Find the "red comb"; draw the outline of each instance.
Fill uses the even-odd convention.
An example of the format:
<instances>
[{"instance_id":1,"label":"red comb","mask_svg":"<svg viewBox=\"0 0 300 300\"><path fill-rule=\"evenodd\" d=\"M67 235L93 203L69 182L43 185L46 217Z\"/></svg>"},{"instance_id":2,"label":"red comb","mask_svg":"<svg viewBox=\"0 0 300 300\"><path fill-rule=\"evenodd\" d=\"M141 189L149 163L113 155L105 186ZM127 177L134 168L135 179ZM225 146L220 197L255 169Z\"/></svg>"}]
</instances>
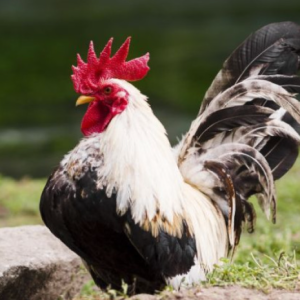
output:
<instances>
[{"instance_id":1,"label":"red comb","mask_svg":"<svg viewBox=\"0 0 300 300\"><path fill-rule=\"evenodd\" d=\"M146 54L140 57L126 62L127 55L128 55L131 37L129 37L115 54L114 56L110 57L113 38L110 39L106 45L98 58L94 50L93 42L91 40L89 47L87 59L87 64L82 60L79 54L77 56L77 67L72 66L73 74L71 77L73 82L75 91L82 94L91 94L97 90L98 84L100 79L107 79L112 78L123 79L129 81L141 80L146 75L149 70L147 63L149 59L149 53Z\"/></svg>"}]
</instances>

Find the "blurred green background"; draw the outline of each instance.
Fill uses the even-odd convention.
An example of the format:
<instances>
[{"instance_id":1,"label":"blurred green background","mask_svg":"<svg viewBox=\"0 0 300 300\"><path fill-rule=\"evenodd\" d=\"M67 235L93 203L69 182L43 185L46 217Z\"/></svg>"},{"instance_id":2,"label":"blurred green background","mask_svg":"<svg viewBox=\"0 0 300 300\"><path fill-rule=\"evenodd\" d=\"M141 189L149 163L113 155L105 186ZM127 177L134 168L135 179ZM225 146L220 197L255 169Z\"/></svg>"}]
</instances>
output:
<instances>
[{"instance_id":1,"label":"blurred green background","mask_svg":"<svg viewBox=\"0 0 300 300\"><path fill-rule=\"evenodd\" d=\"M80 53L85 59L90 39L94 41L96 50L100 52L109 38L115 37L114 52L128 35L133 37L129 58L139 56L149 51L151 55L150 65L151 70L146 78L134 84L144 93L149 96L151 105L168 130L172 142L188 129L189 123L197 113L202 97L224 60L242 40L259 27L271 22L290 20L300 23L300 0L279 1L269 0L237 1L167 0L161 1L123 0L105 0L74 1L0 0L0 7L0 156L0 174L20 178L25 176L36 177L46 177L68 150L72 149L81 136L80 123L86 107L75 108L74 104L77 96L74 92L70 78L72 64L76 64L76 53Z\"/></svg>"}]
</instances>

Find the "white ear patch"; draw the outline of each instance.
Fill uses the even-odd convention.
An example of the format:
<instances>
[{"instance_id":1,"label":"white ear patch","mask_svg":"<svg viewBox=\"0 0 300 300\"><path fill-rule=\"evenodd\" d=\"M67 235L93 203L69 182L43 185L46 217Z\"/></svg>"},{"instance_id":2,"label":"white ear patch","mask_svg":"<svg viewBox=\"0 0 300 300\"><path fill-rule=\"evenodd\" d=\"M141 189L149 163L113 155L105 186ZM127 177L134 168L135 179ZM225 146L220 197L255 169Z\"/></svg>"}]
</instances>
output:
<instances>
[{"instance_id":1,"label":"white ear patch","mask_svg":"<svg viewBox=\"0 0 300 300\"><path fill-rule=\"evenodd\" d=\"M126 93L123 91L121 91L117 93L116 96L120 98L122 98L126 97Z\"/></svg>"}]
</instances>

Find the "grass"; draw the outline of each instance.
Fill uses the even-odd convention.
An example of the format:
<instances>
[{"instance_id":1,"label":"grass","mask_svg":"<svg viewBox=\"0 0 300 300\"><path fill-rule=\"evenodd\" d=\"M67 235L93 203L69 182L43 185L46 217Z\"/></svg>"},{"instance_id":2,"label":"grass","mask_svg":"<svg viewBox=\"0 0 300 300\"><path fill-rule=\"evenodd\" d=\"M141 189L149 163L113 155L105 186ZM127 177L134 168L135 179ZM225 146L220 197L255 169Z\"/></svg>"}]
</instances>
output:
<instances>
[{"instance_id":1,"label":"grass","mask_svg":"<svg viewBox=\"0 0 300 300\"><path fill-rule=\"evenodd\" d=\"M242 263L230 263L228 259L223 260L224 264L221 266L216 266L215 270L210 274L208 275L208 279L204 286L226 286L236 284L248 288L254 288L269 293L273 288L291 290L299 289L299 276L300 268L299 263L296 258L295 251L293 256L288 256L281 252L279 256L272 257L265 255L264 257L267 261L263 262L251 253L251 261Z\"/></svg>"},{"instance_id":2,"label":"grass","mask_svg":"<svg viewBox=\"0 0 300 300\"><path fill-rule=\"evenodd\" d=\"M300 208L300 202L298 188L300 176L300 160L299 158L292 170L277 183L278 203L277 224L273 224L265 218L256 204L257 219L256 230L254 234L243 233L233 264L226 258L221 266L217 266L213 273L208 276L208 280L203 286L223 286L235 284L268 292L274 288L292 290L300 288L300 224L299 220ZM27 178L18 181L4 177L0 177L0 227L7 226L17 226L23 224L42 224L38 210L39 198L46 179L34 180ZM91 281L84 286L80 295L75 300L90 300L114 298L118 295L124 297L126 291L120 295L113 291L106 293L100 293L94 286L93 282Z\"/></svg>"},{"instance_id":3,"label":"grass","mask_svg":"<svg viewBox=\"0 0 300 300\"><path fill-rule=\"evenodd\" d=\"M44 179L36 180L32 180L28 178L24 178L17 181L13 179L0 176L0 227L15 226L25 225L32 224L42 224L38 209L39 198L43 187L46 181Z\"/></svg>"}]
</instances>

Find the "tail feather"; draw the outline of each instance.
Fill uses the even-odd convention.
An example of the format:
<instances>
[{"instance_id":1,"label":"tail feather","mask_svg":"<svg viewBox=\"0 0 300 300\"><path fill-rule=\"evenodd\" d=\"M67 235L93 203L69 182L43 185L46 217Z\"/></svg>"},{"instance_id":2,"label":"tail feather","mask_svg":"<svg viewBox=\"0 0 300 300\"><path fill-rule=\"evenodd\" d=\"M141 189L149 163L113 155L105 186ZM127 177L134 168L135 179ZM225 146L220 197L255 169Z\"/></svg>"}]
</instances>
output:
<instances>
[{"instance_id":1,"label":"tail feather","mask_svg":"<svg viewBox=\"0 0 300 300\"><path fill-rule=\"evenodd\" d=\"M210 104L207 108L199 118L202 121L209 115L215 111L219 110L226 107L231 107L243 105L258 98L267 100L275 102L279 106L286 110L288 112L300 123L300 110L298 101L294 97L294 95L287 92L284 88L269 81L265 80L257 80L250 78L238 84L237 84L230 88L225 91L212 100Z\"/></svg>"},{"instance_id":2,"label":"tail feather","mask_svg":"<svg viewBox=\"0 0 300 300\"><path fill-rule=\"evenodd\" d=\"M194 158L194 162L187 158L181 165L181 170L185 177L186 181L200 189L204 193L211 198L214 203L219 206L227 222L230 245L234 248L238 243L244 221L248 224L249 231L253 231L255 215L252 206L247 204L247 199L254 194L258 196L260 206L268 217L272 211L272 218L275 219L275 211L272 209L275 207L276 199L274 183L272 173L268 163L262 154L255 149L247 145L234 143L220 145L212 149L204 150L200 156L196 155L199 150L197 147L190 149L190 155Z\"/></svg>"},{"instance_id":3,"label":"tail feather","mask_svg":"<svg viewBox=\"0 0 300 300\"><path fill-rule=\"evenodd\" d=\"M291 75L296 74L299 68L300 42L300 26L292 22L282 22L280 23L275 23L265 26L249 36L230 56L224 63L222 68L208 90L203 100L199 115L203 112L212 100L220 93L232 86L253 75L271 75L280 74Z\"/></svg>"},{"instance_id":4,"label":"tail feather","mask_svg":"<svg viewBox=\"0 0 300 300\"><path fill-rule=\"evenodd\" d=\"M280 86L265 80L251 80L249 79L237 84L220 94L210 102L210 104L202 114L195 119L188 133L185 137L180 150L180 160L184 157L188 148L192 146L196 135L200 133L202 124L209 123L209 119L213 117L213 113L226 108L232 108L233 115L235 112L235 107L243 106L248 103L253 103L254 100L259 99L265 99L265 102L262 103L264 108L266 101L272 101L275 105L274 110L277 106L283 108L282 110L278 109L277 111L273 110L273 114L272 118L283 118L286 113L290 114L293 119L299 124L300 122L300 105L293 95L289 93L283 88ZM284 113L278 116L274 113L279 111ZM248 108L251 112L251 105L247 105L245 112ZM240 117L246 116L244 112ZM268 105L271 110L272 108L270 105ZM255 106L257 106L256 102Z\"/></svg>"},{"instance_id":5,"label":"tail feather","mask_svg":"<svg viewBox=\"0 0 300 300\"><path fill-rule=\"evenodd\" d=\"M205 160L215 159L223 163L227 167L228 171L234 182L238 180L240 185L234 185L237 192L245 198L250 194L257 194L261 195L261 207L267 216L268 218L270 214L271 202L276 201L275 189L272 172L267 161L261 153L255 149L249 146L235 143L221 145L210 150L205 154L201 156L201 160L207 161ZM242 180L243 178L240 173L241 166L248 175L243 177L246 178L253 174L252 179L255 179L250 186L248 180Z\"/></svg>"},{"instance_id":6,"label":"tail feather","mask_svg":"<svg viewBox=\"0 0 300 300\"><path fill-rule=\"evenodd\" d=\"M256 195L260 206L267 216L271 215L274 223L276 219L276 197L274 181L282 177L293 165L298 155L298 147L300 143L300 104L296 97L300 90L300 77L295 75L299 69L300 55L300 26L290 22L283 22L266 26L251 35L245 42L241 44L225 62L221 70L205 95L199 114L184 137L177 147L177 154L178 164L184 179L208 196L221 210L227 223L229 241L233 251L239 240L243 223L247 224L248 232L253 232L254 228L256 215L253 206L248 200L250 196Z\"/></svg>"},{"instance_id":7,"label":"tail feather","mask_svg":"<svg viewBox=\"0 0 300 300\"><path fill-rule=\"evenodd\" d=\"M244 106L237 106L230 108L226 108L216 111L208 116L205 121L201 122L194 135L194 141L196 141L203 146L204 143L215 138L217 134L223 133L224 137L230 134L233 130L242 126L250 126L259 123L267 121L269 116L275 111L267 108L255 106L248 107Z\"/></svg>"},{"instance_id":8,"label":"tail feather","mask_svg":"<svg viewBox=\"0 0 300 300\"><path fill-rule=\"evenodd\" d=\"M278 74L276 75L261 75L249 77L253 80L265 80L282 87L287 91L290 93L299 93L300 91L300 78L297 76L290 76Z\"/></svg>"}]
</instances>

